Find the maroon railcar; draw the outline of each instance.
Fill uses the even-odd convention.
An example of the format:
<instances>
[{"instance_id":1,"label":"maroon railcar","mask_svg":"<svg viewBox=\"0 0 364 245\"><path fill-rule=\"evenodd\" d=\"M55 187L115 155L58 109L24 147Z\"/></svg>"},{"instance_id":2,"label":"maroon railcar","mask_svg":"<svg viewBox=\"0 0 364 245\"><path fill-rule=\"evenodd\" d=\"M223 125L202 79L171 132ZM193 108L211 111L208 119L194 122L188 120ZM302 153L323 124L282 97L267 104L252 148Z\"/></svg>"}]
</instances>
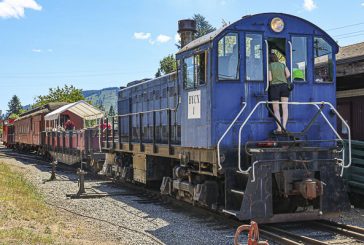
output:
<instances>
[{"instance_id":1,"label":"maroon railcar","mask_svg":"<svg viewBox=\"0 0 364 245\"><path fill-rule=\"evenodd\" d=\"M42 144L41 137L41 132L45 130L44 117L46 114L55 110L66 104L67 103L61 102L51 103L36 108L26 112L26 113L21 114L20 118L19 118L14 121L15 147L22 150L38 150Z\"/></svg>"},{"instance_id":2,"label":"maroon railcar","mask_svg":"<svg viewBox=\"0 0 364 245\"><path fill-rule=\"evenodd\" d=\"M101 164L104 160L104 153L101 152L101 145L102 139L100 139L101 131L100 120L103 116L103 112L83 101L79 101L74 103L66 105L46 115L45 118L46 129L43 133L43 140L46 151L49 152L53 159L55 159L60 162L71 165L82 162L86 162L92 165L97 164ZM71 130L66 127L68 120L72 121L73 128Z\"/></svg>"}]
</instances>

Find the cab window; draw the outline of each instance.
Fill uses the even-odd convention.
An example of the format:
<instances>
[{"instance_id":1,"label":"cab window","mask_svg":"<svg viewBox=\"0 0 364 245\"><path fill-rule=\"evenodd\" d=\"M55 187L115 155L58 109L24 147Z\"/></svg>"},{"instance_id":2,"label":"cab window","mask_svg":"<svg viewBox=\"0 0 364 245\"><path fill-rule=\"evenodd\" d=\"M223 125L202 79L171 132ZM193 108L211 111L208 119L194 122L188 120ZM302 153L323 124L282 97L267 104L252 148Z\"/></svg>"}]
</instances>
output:
<instances>
[{"instance_id":1,"label":"cab window","mask_svg":"<svg viewBox=\"0 0 364 245\"><path fill-rule=\"evenodd\" d=\"M245 36L246 48L246 79L249 81L263 81L263 63L262 42L262 35L258 34L246 34Z\"/></svg>"},{"instance_id":2,"label":"cab window","mask_svg":"<svg viewBox=\"0 0 364 245\"><path fill-rule=\"evenodd\" d=\"M331 45L326 42L323 38L315 37L314 40L314 68L315 82L333 82L333 54Z\"/></svg>"},{"instance_id":3,"label":"cab window","mask_svg":"<svg viewBox=\"0 0 364 245\"><path fill-rule=\"evenodd\" d=\"M206 59L207 53L203 52L190 57L184 59L183 62L183 72L184 86L186 89L190 89L206 83Z\"/></svg>"},{"instance_id":4,"label":"cab window","mask_svg":"<svg viewBox=\"0 0 364 245\"><path fill-rule=\"evenodd\" d=\"M238 34L236 33L229 33L219 40L218 45L218 80L239 80L239 55Z\"/></svg>"},{"instance_id":5,"label":"cab window","mask_svg":"<svg viewBox=\"0 0 364 245\"><path fill-rule=\"evenodd\" d=\"M307 37L292 37L292 72L291 70L293 80L296 81L306 81L307 77Z\"/></svg>"}]
</instances>

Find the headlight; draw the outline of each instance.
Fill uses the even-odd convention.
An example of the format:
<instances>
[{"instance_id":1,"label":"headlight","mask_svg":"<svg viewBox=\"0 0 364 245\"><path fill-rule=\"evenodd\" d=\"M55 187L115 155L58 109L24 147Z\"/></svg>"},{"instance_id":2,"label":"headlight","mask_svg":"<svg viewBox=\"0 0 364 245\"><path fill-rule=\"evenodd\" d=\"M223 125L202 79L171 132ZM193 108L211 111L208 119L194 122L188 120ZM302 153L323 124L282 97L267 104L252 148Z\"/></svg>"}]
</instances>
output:
<instances>
[{"instance_id":1,"label":"headlight","mask_svg":"<svg viewBox=\"0 0 364 245\"><path fill-rule=\"evenodd\" d=\"M279 33L279 32L283 31L285 25L283 20L281 18L277 17L275 18L273 18L270 25L271 25L271 29L275 32Z\"/></svg>"}]
</instances>

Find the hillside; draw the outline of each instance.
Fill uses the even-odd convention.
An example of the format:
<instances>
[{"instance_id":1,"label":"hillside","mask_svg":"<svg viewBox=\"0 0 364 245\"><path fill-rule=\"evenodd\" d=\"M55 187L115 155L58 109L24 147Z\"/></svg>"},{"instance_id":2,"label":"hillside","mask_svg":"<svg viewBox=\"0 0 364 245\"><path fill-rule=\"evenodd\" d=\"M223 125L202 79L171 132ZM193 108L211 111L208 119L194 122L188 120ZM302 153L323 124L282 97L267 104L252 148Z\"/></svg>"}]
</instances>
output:
<instances>
[{"instance_id":1,"label":"hillside","mask_svg":"<svg viewBox=\"0 0 364 245\"><path fill-rule=\"evenodd\" d=\"M117 110L117 99L119 88L117 87L108 87L110 88L106 88L99 90L87 90L83 91L83 96L84 94L85 99L91 101L94 106L99 107L101 106L105 108L104 112L109 112L111 105L113 106L115 113Z\"/></svg>"}]
</instances>

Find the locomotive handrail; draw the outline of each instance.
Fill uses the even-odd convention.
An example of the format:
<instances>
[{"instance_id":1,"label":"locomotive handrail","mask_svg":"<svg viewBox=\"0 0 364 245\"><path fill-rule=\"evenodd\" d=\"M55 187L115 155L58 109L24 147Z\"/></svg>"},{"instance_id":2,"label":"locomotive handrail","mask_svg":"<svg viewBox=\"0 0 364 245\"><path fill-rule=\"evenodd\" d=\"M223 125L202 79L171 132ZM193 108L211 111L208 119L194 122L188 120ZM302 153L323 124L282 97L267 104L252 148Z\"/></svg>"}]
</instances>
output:
<instances>
[{"instance_id":1,"label":"locomotive handrail","mask_svg":"<svg viewBox=\"0 0 364 245\"><path fill-rule=\"evenodd\" d=\"M293 82L293 59L292 61L293 57L293 52L292 54L293 50L291 41L288 41L288 43L290 47L290 73L291 71L290 80L292 84Z\"/></svg>"},{"instance_id":2,"label":"locomotive handrail","mask_svg":"<svg viewBox=\"0 0 364 245\"><path fill-rule=\"evenodd\" d=\"M146 111L136 112L125 114L113 116L114 117L123 117L135 115L144 114L156 112L169 111L167 110L175 111L179 108L177 107L173 108L167 108L152 110Z\"/></svg>"},{"instance_id":3,"label":"locomotive handrail","mask_svg":"<svg viewBox=\"0 0 364 245\"><path fill-rule=\"evenodd\" d=\"M246 102L242 102L243 106L242 108L232 122L221 137L220 138L217 144L217 148L218 162L218 170L221 170L222 168L220 158L220 143L221 143L223 139L230 130L235 123L241 115L242 113L245 109L247 105L247 103Z\"/></svg>"},{"instance_id":4,"label":"locomotive handrail","mask_svg":"<svg viewBox=\"0 0 364 245\"><path fill-rule=\"evenodd\" d=\"M340 140L340 141L344 142L344 141L330 122L327 118L322 111L320 111L320 107L318 105L326 104L326 105L330 106L331 110L335 112L335 113L340 119L348 130L348 144L349 160L347 165L345 165L345 150L343 150L343 159L337 159L342 161L337 161L340 163L339 164L342 168L340 176L342 177L344 169L350 167L351 165L351 135L350 128L346 122L339 113L330 102L324 102L326 101L318 102L279 102L265 101L261 101L257 103L253 109L249 114L239 129L238 146L238 168L241 173L245 173L245 172L250 170L251 169L245 170L245 171L241 169L241 136L242 130L250 118L259 106L263 104L271 104L276 103L280 104L303 105L311 105L315 107L315 108L319 110L322 116L331 129Z\"/></svg>"},{"instance_id":5,"label":"locomotive handrail","mask_svg":"<svg viewBox=\"0 0 364 245\"><path fill-rule=\"evenodd\" d=\"M265 91L267 92L269 88L269 45L267 40L265 40L266 50L266 77L267 81Z\"/></svg>"}]
</instances>

